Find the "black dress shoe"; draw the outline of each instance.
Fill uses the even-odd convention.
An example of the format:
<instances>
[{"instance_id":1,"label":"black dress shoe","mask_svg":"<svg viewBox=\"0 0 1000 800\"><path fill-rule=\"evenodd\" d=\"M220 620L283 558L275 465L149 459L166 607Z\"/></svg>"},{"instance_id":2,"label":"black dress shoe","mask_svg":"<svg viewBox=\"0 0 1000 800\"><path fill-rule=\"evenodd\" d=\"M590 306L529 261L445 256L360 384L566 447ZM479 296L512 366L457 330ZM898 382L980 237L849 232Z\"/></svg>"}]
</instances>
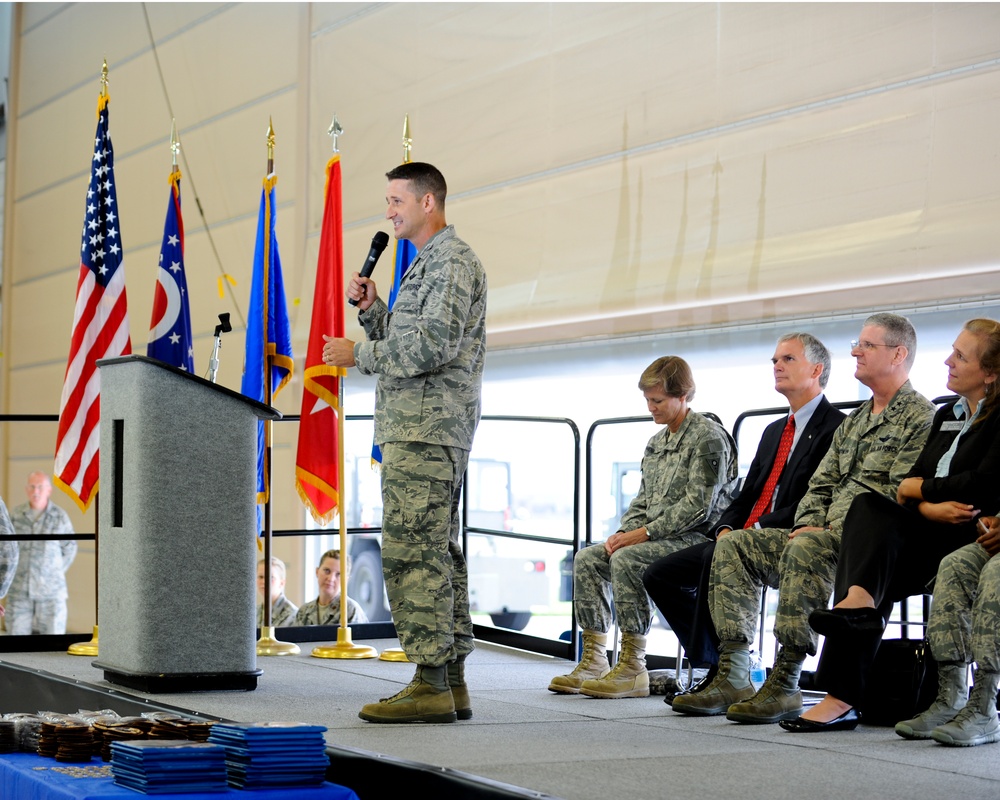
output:
<instances>
[{"instance_id":1,"label":"black dress shoe","mask_svg":"<svg viewBox=\"0 0 1000 800\"><path fill-rule=\"evenodd\" d=\"M816 632L825 636L858 633L882 633L886 626L886 622L876 608L833 608L814 610L809 616L809 624Z\"/></svg>"},{"instance_id":2,"label":"black dress shoe","mask_svg":"<svg viewBox=\"0 0 1000 800\"><path fill-rule=\"evenodd\" d=\"M805 719L800 716L794 719L780 721L778 725L787 731L795 733L804 733L834 731L845 731L854 730L861 721L861 714L852 707L838 717L825 723Z\"/></svg>"}]
</instances>

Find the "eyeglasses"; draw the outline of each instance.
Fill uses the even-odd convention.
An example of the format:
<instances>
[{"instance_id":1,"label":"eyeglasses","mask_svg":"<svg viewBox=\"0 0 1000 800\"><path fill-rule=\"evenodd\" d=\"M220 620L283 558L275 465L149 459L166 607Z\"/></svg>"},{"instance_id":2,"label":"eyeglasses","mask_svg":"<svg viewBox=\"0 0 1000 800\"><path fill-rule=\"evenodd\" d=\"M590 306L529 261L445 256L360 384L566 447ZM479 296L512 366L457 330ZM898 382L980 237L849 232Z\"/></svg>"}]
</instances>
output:
<instances>
[{"instance_id":1,"label":"eyeglasses","mask_svg":"<svg viewBox=\"0 0 1000 800\"><path fill-rule=\"evenodd\" d=\"M857 349L868 351L872 351L878 347L891 347L893 348L901 345L895 344L883 344L875 343L865 340L851 340L850 345L852 350Z\"/></svg>"}]
</instances>

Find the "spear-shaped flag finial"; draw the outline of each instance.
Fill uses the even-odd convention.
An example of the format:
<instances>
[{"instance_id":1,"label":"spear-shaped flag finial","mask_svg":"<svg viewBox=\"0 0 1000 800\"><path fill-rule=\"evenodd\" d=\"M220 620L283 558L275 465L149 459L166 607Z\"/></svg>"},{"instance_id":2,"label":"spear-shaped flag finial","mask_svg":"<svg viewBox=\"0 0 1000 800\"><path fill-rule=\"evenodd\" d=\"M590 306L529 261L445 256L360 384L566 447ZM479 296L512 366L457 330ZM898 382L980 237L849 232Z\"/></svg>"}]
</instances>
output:
<instances>
[{"instance_id":1,"label":"spear-shaped flag finial","mask_svg":"<svg viewBox=\"0 0 1000 800\"><path fill-rule=\"evenodd\" d=\"M328 135L332 137L332 151L335 153L339 153L339 148L338 137L344 134L344 130L338 120L335 112L333 118L333 119L327 131Z\"/></svg>"},{"instance_id":2,"label":"spear-shaped flag finial","mask_svg":"<svg viewBox=\"0 0 1000 800\"><path fill-rule=\"evenodd\" d=\"M403 148L403 163L410 163L411 159L412 141L410 134L409 117L407 113L404 118L402 142Z\"/></svg>"}]
</instances>

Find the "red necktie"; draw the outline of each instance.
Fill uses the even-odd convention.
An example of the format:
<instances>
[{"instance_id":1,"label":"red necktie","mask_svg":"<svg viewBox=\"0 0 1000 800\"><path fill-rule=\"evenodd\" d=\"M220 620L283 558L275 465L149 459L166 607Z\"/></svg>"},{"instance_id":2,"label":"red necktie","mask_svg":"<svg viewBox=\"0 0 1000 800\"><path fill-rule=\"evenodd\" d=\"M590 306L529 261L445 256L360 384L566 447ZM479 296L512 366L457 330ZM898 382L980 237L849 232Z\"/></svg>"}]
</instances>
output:
<instances>
[{"instance_id":1,"label":"red necktie","mask_svg":"<svg viewBox=\"0 0 1000 800\"><path fill-rule=\"evenodd\" d=\"M774 462L761 494L753 508L744 528L752 528L762 515L770 510L774 492L791 450L795 431L794 415L790 414L781 436Z\"/></svg>"}]
</instances>

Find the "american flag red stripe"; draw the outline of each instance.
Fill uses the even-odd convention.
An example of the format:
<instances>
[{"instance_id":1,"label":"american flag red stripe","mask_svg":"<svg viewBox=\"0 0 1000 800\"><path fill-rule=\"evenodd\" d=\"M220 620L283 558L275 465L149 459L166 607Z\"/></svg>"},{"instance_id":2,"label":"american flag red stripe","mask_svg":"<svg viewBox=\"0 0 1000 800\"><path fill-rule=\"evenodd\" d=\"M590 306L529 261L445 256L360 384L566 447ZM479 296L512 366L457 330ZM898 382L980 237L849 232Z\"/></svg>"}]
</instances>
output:
<instances>
[{"instance_id":1,"label":"american flag red stripe","mask_svg":"<svg viewBox=\"0 0 1000 800\"><path fill-rule=\"evenodd\" d=\"M117 203L113 170L113 154L108 127L108 97L103 93L98 102L98 125L81 247L81 264L78 279L71 342L61 399L55 462L55 483L65 490L85 512L97 493L99 483L100 403L100 384L96 361L131 353L122 251L117 226Z\"/></svg>"}]
</instances>

